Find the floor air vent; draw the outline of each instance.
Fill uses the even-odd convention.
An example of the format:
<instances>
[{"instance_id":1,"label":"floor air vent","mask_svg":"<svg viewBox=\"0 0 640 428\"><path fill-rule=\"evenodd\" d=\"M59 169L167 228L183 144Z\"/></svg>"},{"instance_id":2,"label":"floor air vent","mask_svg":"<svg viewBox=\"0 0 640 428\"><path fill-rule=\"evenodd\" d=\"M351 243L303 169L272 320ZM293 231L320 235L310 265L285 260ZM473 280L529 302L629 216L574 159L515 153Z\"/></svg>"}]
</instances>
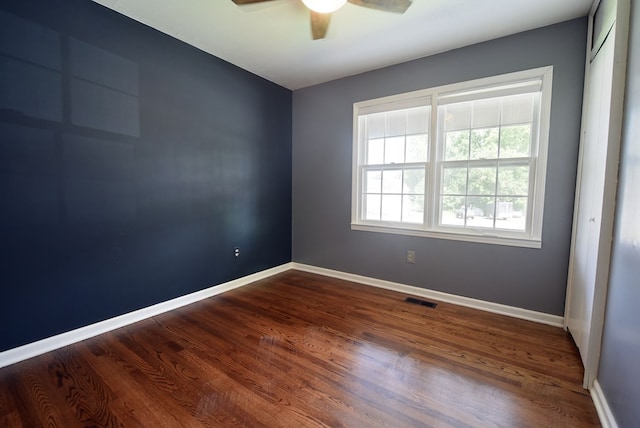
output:
<instances>
[{"instance_id":1,"label":"floor air vent","mask_svg":"<svg viewBox=\"0 0 640 428\"><path fill-rule=\"evenodd\" d=\"M405 298L405 302L425 306L432 308L436 308L437 304L435 303L419 299L410 297Z\"/></svg>"}]
</instances>

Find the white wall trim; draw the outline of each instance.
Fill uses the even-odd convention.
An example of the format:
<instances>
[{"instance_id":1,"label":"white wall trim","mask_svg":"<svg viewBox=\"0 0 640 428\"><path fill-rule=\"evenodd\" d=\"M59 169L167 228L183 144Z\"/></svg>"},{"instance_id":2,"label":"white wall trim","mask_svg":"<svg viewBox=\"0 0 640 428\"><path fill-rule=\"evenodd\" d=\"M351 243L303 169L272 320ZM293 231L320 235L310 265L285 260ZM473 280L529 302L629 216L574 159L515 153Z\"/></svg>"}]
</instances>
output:
<instances>
[{"instance_id":1,"label":"white wall trim","mask_svg":"<svg viewBox=\"0 0 640 428\"><path fill-rule=\"evenodd\" d=\"M602 426L604 428L618 428L618 425L609 406L608 402L600 385L597 379L595 379L591 388L590 393L593 401Z\"/></svg>"},{"instance_id":2,"label":"white wall trim","mask_svg":"<svg viewBox=\"0 0 640 428\"><path fill-rule=\"evenodd\" d=\"M231 290L241 287L262 279L293 269L346 280L367 285L468 307L559 327L563 327L563 317L465 297L398 283L297 263L291 262L176 298L96 323L50 337L15 348L0 352L0 368L49 352L134 323Z\"/></svg>"},{"instance_id":3,"label":"white wall trim","mask_svg":"<svg viewBox=\"0 0 640 428\"><path fill-rule=\"evenodd\" d=\"M505 315L521 319L532 321L557 327L563 327L564 319L560 316L554 315L495 303L422 288L343 272L328 269L294 262L292 268L299 270L360 283L367 285L445 302L498 314Z\"/></svg>"},{"instance_id":4,"label":"white wall trim","mask_svg":"<svg viewBox=\"0 0 640 428\"><path fill-rule=\"evenodd\" d=\"M15 348L0 352L0 368L61 348L134 323L226 292L292 269L308 272L408 294L522 319L558 327L562 327L564 322L563 317L451 294L344 272L299 263L291 262L176 298L109 319ZM596 378L590 392L603 428L619 428L599 383Z\"/></svg>"},{"instance_id":5,"label":"white wall trim","mask_svg":"<svg viewBox=\"0 0 640 428\"><path fill-rule=\"evenodd\" d=\"M262 271L224 283L128 313L34 342L15 348L0 352L0 368L82 341L90 338L134 323L181 307L246 285L251 283L292 269L292 263L288 263Z\"/></svg>"}]
</instances>

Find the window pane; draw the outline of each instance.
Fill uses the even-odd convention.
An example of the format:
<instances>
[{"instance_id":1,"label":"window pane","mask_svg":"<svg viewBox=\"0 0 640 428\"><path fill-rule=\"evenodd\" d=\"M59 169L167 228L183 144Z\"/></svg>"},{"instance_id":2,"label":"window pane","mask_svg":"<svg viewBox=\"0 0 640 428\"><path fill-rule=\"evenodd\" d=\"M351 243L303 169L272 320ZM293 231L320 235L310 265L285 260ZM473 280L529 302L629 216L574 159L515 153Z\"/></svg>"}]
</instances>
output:
<instances>
[{"instance_id":1,"label":"window pane","mask_svg":"<svg viewBox=\"0 0 640 428\"><path fill-rule=\"evenodd\" d=\"M513 216L514 208L514 201L519 198L504 198L497 198L495 205L495 207L493 202L488 208L489 209L488 214L494 216L498 220L505 220Z\"/></svg>"},{"instance_id":2,"label":"window pane","mask_svg":"<svg viewBox=\"0 0 640 428\"><path fill-rule=\"evenodd\" d=\"M507 126L501 128L500 143L500 158L527 157L530 155L531 130L531 126L529 123L524 125Z\"/></svg>"},{"instance_id":3,"label":"window pane","mask_svg":"<svg viewBox=\"0 0 640 428\"><path fill-rule=\"evenodd\" d=\"M493 204L495 199L492 195L491 197L467 197L466 216L466 223L468 227L489 228L494 228L494 220L488 213L492 213Z\"/></svg>"},{"instance_id":4,"label":"window pane","mask_svg":"<svg viewBox=\"0 0 640 428\"><path fill-rule=\"evenodd\" d=\"M473 195L494 195L496 190L496 167L474 167L469 169L468 188L468 194Z\"/></svg>"},{"instance_id":5,"label":"window pane","mask_svg":"<svg viewBox=\"0 0 640 428\"><path fill-rule=\"evenodd\" d=\"M367 164L372 165L379 164L383 164L384 154L384 139L374 139L368 140L367 155Z\"/></svg>"},{"instance_id":6,"label":"window pane","mask_svg":"<svg viewBox=\"0 0 640 428\"><path fill-rule=\"evenodd\" d=\"M417 195L404 195L403 198L403 204L402 221L405 222L422 224L424 220L424 197Z\"/></svg>"},{"instance_id":7,"label":"window pane","mask_svg":"<svg viewBox=\"0 0 640 428\"><path fill-rule=\"evenodd\" d=\"M498 128L487 128L485 129L475 129L471 131L470 159L493 159L498 157Z\"/></svg>"},{"instance_id":8,"label":"window pane","mask_svg":"<svg viewBox=\"0 0 640 428\"><path fill-rule=\"evenodd\" d=\"M431 109L430 107L421 107L407 110L407 134L425 134L429 132L430 115Z\"/></svg>"},{"instance_id":9,"label":"window pane","mask_svg":"<svg viewBox=\"0 0 640 428\"><path fill-rule=\"evenodd\" d=\"M380 220L381 195L364 195L364 200L363 204L365 208L364 210L364 220Z\"/></svg>"},{"instance_id":10,"label":"window pane","mask_svg":"<svg viewBox=\"0 0 640 428\"><path fill-rule=\"evenodd\" d=\"M382 195L382 220L387 221L401 221L401 195Z\"/></svg>"},{"instance_id":11,"label":"window pane","mask_svg":"<svg viewBox=\"0 0 640 428\"><path fill-rule=\"evenodd\" d=\"M467 178L467 168L444 168L443 172L443 176L442 193L452 195L462 195L466 194Z\"/></svg>"},{"instance_id":12,"label":"window pane","mask_svg":"<svg viewBox=\"0 0 640 428\"><path fill-rule=\"evenodd\" d=\"M366 193L381 193L382 174L381 171L368 171L364 174L366 175L365 179L365 183Z\"/></svg>"},{"instance_id":13,"label":"window pane","mask_svg":"<svg viewBox=\"0 0 640 428\"><path fill-rule=\"evenodd\" d=\"M441 199L441 224L446 225L451 225L464 226L464 214L465 198L461 197L443 196Z\"/></svg>"},{"instance_id":14,"label":"window pane","mask_svg":"<svg viewBox=\"0 0 640 428\"><path fill-rule=\"evenodd\" d=\"M407 114L405 110L399 111L393 111L387 113L386 122L386 127L385 136L397 136L402 135L403 137L406 133L406 128Z\"/></svg>"},{"instance_id":15,"label":"window pane","mask_svg":"<svg viewBox=\"0 0 640 428\"><path fill-rule=\"evenodd\" d=\"M445 150L445 160L467 160L469 157L469 130L448 132L446 133Z\"/></svg>"},{"instance_id":16,"label":"window pane","mask_svg":"<svg viewBox=\"0 0 640 428\"><path fill-rule=\"evenodd\" d=\"M426 162L428 159L428 134L420 134L418 135L411 135L406 137L406 162Z\"/></svg>"},{"instance_id":17,"label":"window pane","mask_svg":"<svg viewBox=\"0 0 640 428\"><path fill-rule=\"evenodd\" d=\"M381 138L385 136L385 113L379 113L375 114L371 114L367 116L367 134L368 138L372 139L377 138Z\"/></svg>"},{"instance_id":18,"label":"window pane","mask_svg":"<svg viewBox=\"0 0 640 428\"><path fill-rule=\"evenodd\" d=\"M425 188L425 172L424 168L414 168L410 169L405 169L404 174L404 180L403 193L416 194L424 194Z\"/></svg>"},{"instance_id":19,"label":"window pane","mask_svg":"<svg viewBox=\"0 0 640 428\"><path fill-rule=\"evenodd\" d=\"M454 104L444 107L445 113L445 131L455 130L466 129L470 128L471 120L471 103L466 103Z\"/></svg>"},{"instance_id":20,"label":"window pane","mask_svg":"<svg viewBox=\"0 0 640 428\"><path fill-rule=\"evenodd\" d=\"M405 139L403 135L402 137L398 137L388 138L385 139L385 164L398 163L404 163L404 141Z\"/></svg>"},{"instance_id":21,"label":"window pane","mask_svg":"<svg viewBox=\"0 0 640 428\"><path fill-rule=\"evenodd\" d=\"M525 231L526 227L527 198L498 198L496 210L496 228Z\"/></svg>"},{"instance_id":22,"label":"window pane","mask_svg":"<svg viewBox=\"0 0 640 428\"><path fill-rule=\"evenodd\" d=\"M502 117L501 124L512 124L532 122L533 120L533 114L534 100L537 95L535 94L522 94L524 95L519 95L504 97L503 102Z\"/></svg>"},{"instance_id":23,"label":"window pane","mask_svg":"<svg viewBox=\"0 0 640 428\"><path fill-rule=\"evenodd\" d=\"M384 193L394 193L398 194L402 193L402 170L384 170L383 173L383 184L382 188Z\"/></svg>"},{"instance_id":24,"label":"window pane","mask_svg":"<svg viewBox=\"0 0 640 428\"><path fill-rule=\"evenodd\" d=\"M498 194L503 195L524 196L528 195L529 181L529 166L507 166L499 168L498 177Z\"/></svg>"},{"instance_id":25,"label":"window pane","mask_svg":"<svg viewBox=\"0 0 640 428\"><path fill-rule=\"evenodd\" d=\"M474 102L473 107L473 113L472 128L477 128L494 127L500 125L500 98L493 98L495 99L483 100Z\"/></svg>"}]
</instances>

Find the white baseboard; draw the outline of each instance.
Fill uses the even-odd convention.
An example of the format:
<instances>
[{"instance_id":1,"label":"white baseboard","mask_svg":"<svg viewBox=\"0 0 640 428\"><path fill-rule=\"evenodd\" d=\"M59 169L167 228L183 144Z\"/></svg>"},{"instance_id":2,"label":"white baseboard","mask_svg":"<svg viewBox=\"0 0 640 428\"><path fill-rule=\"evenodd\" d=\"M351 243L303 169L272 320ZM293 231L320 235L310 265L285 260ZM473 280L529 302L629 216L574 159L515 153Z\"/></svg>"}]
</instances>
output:
<instances>
[{"instance_id":1,"label":"white baseboard","mask_svg":"<svg viewBox=\"0 0 640 428\"><path fill-rule=\"evenodd\" d=\"M113 330L181 307L292 269L300 270L399 292L505 315L559 327L564 326L562 317L480 300L445 293L378 279L297 263L291 262L228 282L112 318L15 348L0 352L0 368L4 367Z\"/></svg>"},{"instance_id":2,"label":"white baseboard","mask_svg":"<svg viewBox=\"0 0 640 428\"><path fill-rule=\"evenodd\" d=\"M163 302L77 329L11 349L0 352L0 368L55 350L60 348L131 324L184 306L243 286L288 270L292 269L292 262L259 272L234 280Z\"/></svg>"},{"instance_id":3,"label":"white baseboard","mask_svg":"<svg viewBox=\"0 0 640 428\"><path fill-rule=\"evenodd\" d=\"M558 327L563 327L563 317L554 315L485 301L417 287L358 275L302 264L293 262L291 268L299 270L360 283L367 285L436 300L490 312Z\"/></svg>"},{"instance_id":4,"label":"white baseboard","mask_svg":"<svg viewBox=\"0 0 640 428\"><path fill-rule=\"evenodd\" d=\"M590 389L590 393L603 428L618 428L618 425L615 419L607 401L603 391L597 379L593 383L593 385Z\"/></svg>"},{"instance_id":5,"label":"white baseboard","mask_svg":"<svg viewBox=\"0 0 640 428\"><path fill-rule=\"evenodd\" d=\"M490 312L541 323L563 328L563 317L499 304L422 288L303 264L291 262L180 297L54 336L5 351L0 352L0 368L49 352L54 350L175 309L249 284L262 279L293 269L346 280L372 286ZM596 378L590 392L603 428L619 428L599 383Z\"/></svg>"}]
</instances>

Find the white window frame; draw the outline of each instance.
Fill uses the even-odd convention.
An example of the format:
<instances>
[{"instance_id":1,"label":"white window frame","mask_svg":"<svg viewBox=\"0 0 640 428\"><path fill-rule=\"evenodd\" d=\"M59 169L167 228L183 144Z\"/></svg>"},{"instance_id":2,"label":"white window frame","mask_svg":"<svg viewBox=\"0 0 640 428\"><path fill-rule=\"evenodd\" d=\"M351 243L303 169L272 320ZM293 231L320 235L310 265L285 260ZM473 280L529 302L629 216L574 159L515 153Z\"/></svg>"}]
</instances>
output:
<instances>
[{"instance_id":1,"label":"white window frame","mask_svg":"<svg viewBox=\"0 0 640 428\"><path fill-rule=\"evenodd\" d=\"M549 66L442 86L355 103L353 110L352 222L351 229L356 230L416 236L532 248L541 248L548 147L552 90L553 67ZM531 157L522 159L528 161L534 177L529 183L529 198L526 231L510 231L502 229L494 229L450 227L439 224L440 208L439 196L441 175L444 161L442 150L444 133L438 122L438 105L452 99L482 99L478 96L485 91L493 96L498 92L505 95L520 93L522 86L539 85L540 92L537 128L533 130ZM362 204L365 140L359 128L359 118L364 115L407 108L430 103L431 107L428 160L425 164L426 170L424 224L364 220L361 214Z\"/></svg>"}]
</instances>

